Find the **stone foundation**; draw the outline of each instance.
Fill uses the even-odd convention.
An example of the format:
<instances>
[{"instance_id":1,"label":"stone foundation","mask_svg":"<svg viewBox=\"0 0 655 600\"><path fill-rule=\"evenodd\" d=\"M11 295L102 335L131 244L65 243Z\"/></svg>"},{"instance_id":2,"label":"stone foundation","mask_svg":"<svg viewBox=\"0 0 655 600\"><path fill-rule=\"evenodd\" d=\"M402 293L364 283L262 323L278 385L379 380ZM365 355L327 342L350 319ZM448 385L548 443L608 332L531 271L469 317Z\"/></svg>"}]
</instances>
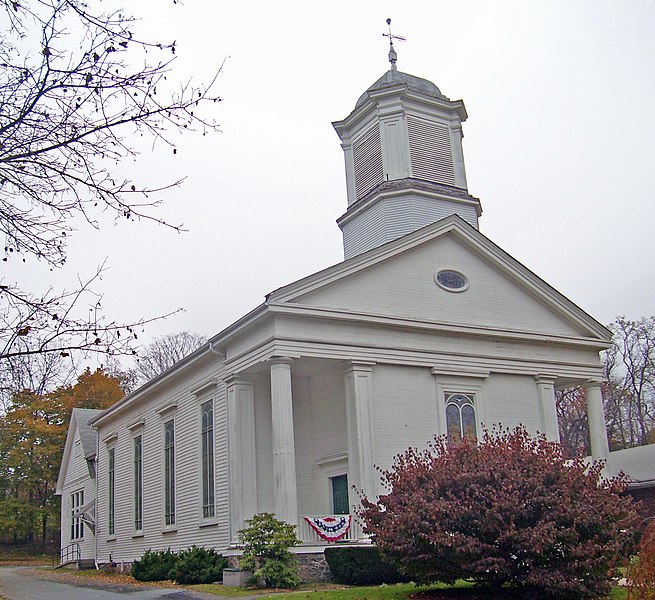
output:
<instances>
[{"instance_id":1,"label":"stone foundation","mask_svg":"<svg viewBox=\"0 0 655 600\"><path fill-rule=\"evenodd\" d=\"M323 552L313 552L311 553L294 553L293 555L297 562L298 574L301 581L310 583L317 582L331 582L333 579ZM229 568L239 568L238 556L227 556Z\"/></svg>"},{"instance_id":2,"label":"stone foundation","mask_svg":"<svg viewBox=\"0 0 655 600\"><path fill-rule=\"evenodd\" d=\"M324 552L318 552L314 553L295 554L298 565L298 574L302 582L329 582L333 581L332 575L326 560Z\"/></svg>"}]
</instances>

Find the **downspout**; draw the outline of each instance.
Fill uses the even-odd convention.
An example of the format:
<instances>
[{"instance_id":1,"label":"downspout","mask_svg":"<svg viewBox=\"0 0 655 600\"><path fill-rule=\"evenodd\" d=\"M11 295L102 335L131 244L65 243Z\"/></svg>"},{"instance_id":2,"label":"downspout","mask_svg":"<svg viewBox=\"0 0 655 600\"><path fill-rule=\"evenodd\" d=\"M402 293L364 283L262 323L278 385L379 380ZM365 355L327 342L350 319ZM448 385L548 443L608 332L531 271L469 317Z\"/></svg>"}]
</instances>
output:
<instances>
[{"instance_id":1,"label":"downspout","mask_svg":"<svg viewBox=\"0 0 655 600\"><path fill-rule=\"evenodd\" d=\"M94 545L94 562L96 570L99 570L98 555L99 512L99 508L98 493L99 489L98 482L98 476L99 472L98 467L99 447L99 437L97 428L93 427L96 431L96 454L94 458L95 490L95 508Z\"/></svg>"}]
</instances>

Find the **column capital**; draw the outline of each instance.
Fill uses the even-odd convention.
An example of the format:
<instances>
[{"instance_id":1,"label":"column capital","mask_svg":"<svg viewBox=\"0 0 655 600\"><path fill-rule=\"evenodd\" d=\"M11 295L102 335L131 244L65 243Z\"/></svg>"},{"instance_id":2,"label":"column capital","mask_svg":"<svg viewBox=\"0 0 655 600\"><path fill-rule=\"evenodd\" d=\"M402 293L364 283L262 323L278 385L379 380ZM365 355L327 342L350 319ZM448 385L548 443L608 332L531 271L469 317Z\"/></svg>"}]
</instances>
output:
<instances>
[{"instance_id":1,"label":"column capital","mask_svg":"<svg viewBox=\"0 0 655 600\"><path fill-rule=\"evenodd\" d=\"M241 384L252 384L253 382L251 379L239 373L229 373L224 376L223 380L227 386L231 386Z\"/></svg>"},{"instance_id":2,"label":"column capital","mask_svg":"<svg viewBox=\"0 0 655 600\"><path fill-rule=\"evenodd\" d=\"M354 372L364 372L368 373L372 372L373 368L376 363L373 361L359 361L351 360L346 363L345 372L346 374Z\"/></svg>"},{"instance_id":3,"label":"column capital","mask_svg":"<svg viewBox=\"0 0 655 600\"><path fill-rule=\"evenodd\" d=\"M285 364L291 366L292 364L298 357L282 356L277 355L271 357L268 362L270 366Z\"/></svg>"},{"instance_id":4,"label":"column capital","mask_svg":"<svg viewBox=\"0 0 655 600\"><path fill-rule=\"evenodd\" d=\"M585 389L597 388L601 388L604 382L604 380L598 379L591 379L584 382L583 387Z\"/></svg>"},{"instance_id":5,"label":"column capital","mask_svg":"<svg viewBox=\"0 0 655 600\"><path fill-rule=\"evenodd\" d=\"M535 381L539 384L554 384L558 376L551 374L545 374L547 373L541 374L541 373L534 376Z\"/></svg>"}]
</instances>

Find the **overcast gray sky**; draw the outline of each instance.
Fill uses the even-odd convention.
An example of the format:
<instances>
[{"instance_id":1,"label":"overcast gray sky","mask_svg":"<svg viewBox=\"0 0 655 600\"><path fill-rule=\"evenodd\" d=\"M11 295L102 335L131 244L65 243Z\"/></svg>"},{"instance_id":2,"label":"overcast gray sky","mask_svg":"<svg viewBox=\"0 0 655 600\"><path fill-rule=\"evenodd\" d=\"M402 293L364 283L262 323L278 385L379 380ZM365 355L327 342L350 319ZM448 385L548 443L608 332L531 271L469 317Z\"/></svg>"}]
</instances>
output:
<instances>
[{"instance_id":1,"label":"overcast gray sky","mask_svg":"<svg viewBox=\"0 0 655 600\"><path fill-rule=\"evenodd\" d=\"M360 94L388 69L385 19L391 16L393 29L408 40L396 45L399 69L431 80L451 99L463 99L470 117L464 125L464 149L470 193L482 199L481 231L604 324L620 314L632 318L655 314L654 222L655 158L655 2L648 0L439 1L221 2L139 0L143 26L164 41L177 39L177 75L202 82L227 58L216 88L225 101L215 106L222 133L181 138L175 157L170 151L144 152L131 171L154 183L187 176L185 185L167 194L160 215L173 222L183 222L189 231L180 235L150 223L110 225L97 234L82 226L71 244L67 275L57 275L57 281L88 275L105 257L109 268L102 284L106 311L117 319L134 319L184 307L186 312L148 329L143 339L185 329L211 336L264 300L265 293L342 260L341 235L335 221L347 208L342 150L330 122L348 116Z\"/></svg>"}]
</instances>

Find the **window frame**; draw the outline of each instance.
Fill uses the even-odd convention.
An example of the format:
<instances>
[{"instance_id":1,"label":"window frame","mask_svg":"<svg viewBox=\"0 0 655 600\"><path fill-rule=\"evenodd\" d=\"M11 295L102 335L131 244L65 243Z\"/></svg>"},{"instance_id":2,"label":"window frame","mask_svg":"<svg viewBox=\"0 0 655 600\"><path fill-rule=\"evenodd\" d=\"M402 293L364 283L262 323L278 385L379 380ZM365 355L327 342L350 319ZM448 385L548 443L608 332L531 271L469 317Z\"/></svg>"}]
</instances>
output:
<instances>
[{"instance_id":1,"label":"window frame","mask_svg":"<svg viewBox=\"0 0 655 600\"><path fill-rule=\"evenodd\" d=\"M440 436L448 436L446 409L447 399L454 395L463 395L471 398L474 409L476 434L479 440L485 421L485 405L483 389L484 382L490 375L490 371L476 370L463 370L453 371L452 367L448 371L433 367L431 371L435 378L437 409L437 422L436 433Z\"/></svg>"},{"instance_id":2,"label":"window frame","mask_svg":"<svg viewBox=\"0 0 655 600\"><path fill-rule=\"evenodd\" d=\"M473 439L479 440L479 428L477 422L477 414L474 395L469 393L465 394L460 392L446 392L445 396L446 432L449 444L458 443L467 436L464 413L464 409L469 406L473 413ZM457 419L459 430L457 438L451 435L449 419L449 407L452 406L457 410Z\"/></svg>"},{"instance_id":3,"label":"window frame","mask_svg":"<svg viewBox=\"0 0 655 600\"><path fill-rule=\"evenodd\" d=\"M163 447L164 451L163 462L164 475L163 479L164 489L164 509L163 513L164 519L164 526L167 528L174 528L176 524L176 480L175 439L175 418L171 417L163 423ZM170 436L168 433L170 427Z\"/></svg>"},{"instance_id":4,"label":"window frame","mask_svg":"<svg viewBox=\"0 0 655 600\"><path fill-rule=\"evenodd\" d=\"M70 542L76 542L84 539L84 523L82 519L82 514L81 510L84 506L84 489L81 489L71 492L70 497L71 519Z\"/></svg>"},{"instance_id":5,"label":"window frame","mask_svg":"<svg viewBox=\"0 0 655 600\"><path fill-rule=\"evenodd\" d=\"M132 437L132 470L133 476L132 480L133 520L133 532L138 533L143 532L143 434L140 432ZM139 442L139 452L137 460L137 439Z\"/></svg>"},{"instance_id":6,"label":"window frame","mask_svg":"<svg viewBox=\"0 0 655 600\"><path fill-rule=\"evenodd\" d=\"M215 444L215 399L211 397L201 402L199 407L200 449L200 484L199 488L200 496L200 515L203 521L216 519L216 477ZM211 416L206 428L205 424L205 412L208 408Z\"/></svg>"},{"instance_id":7,"label":"window frame","mask_svg":"<svg viewBox=\"0 0 655 600\"><path fill-rule=\"evenodd\" d=\"M332 483L332 478L346 475L350 481L350 472L348 453L344 452L334 455L326 456L318 459L314 463L315 467L319 470L320 474L322 492L321 503L317 506L323 514L332 514L333 510ZM353 505L352 503L353 499L349 482L348 493L348 501L349 511L352 511Z\"/></svg>"},{"instance_id":8,"label":"window frame","mask_svg":"<svg viewBox=\"0 0 655 600\"><path fill-rule=\"evenodd\" d=\"M116 534L116 521L115 482L116 450L115 446L114 446L107 449L107 493L108 517L108 536L113 538Z\"/></svg>"}]
</instances>

